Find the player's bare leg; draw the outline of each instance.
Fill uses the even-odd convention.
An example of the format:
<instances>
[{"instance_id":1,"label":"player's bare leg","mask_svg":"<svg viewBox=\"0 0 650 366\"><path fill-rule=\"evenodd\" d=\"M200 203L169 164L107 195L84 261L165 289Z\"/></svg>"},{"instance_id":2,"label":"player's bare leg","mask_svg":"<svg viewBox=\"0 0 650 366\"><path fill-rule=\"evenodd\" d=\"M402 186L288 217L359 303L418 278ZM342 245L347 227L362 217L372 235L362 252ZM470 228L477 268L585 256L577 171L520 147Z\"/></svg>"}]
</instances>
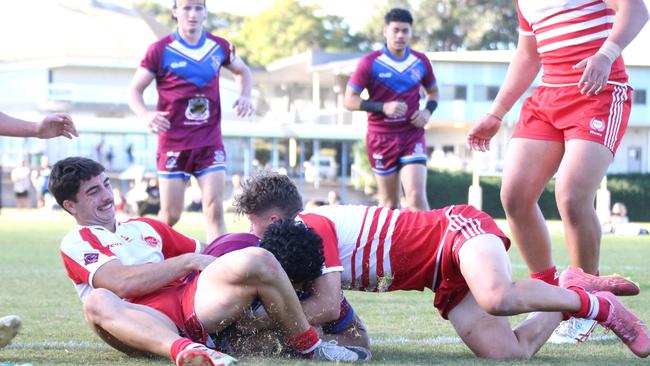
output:
<instances>
[{"instance_id":1,"label":"player's bare leg","mask_svg":"<svg viewBox=\"0 0 650 366\"><path fill-rule=\"evenodd\" d=\"M104 289L94 289L84 303L83 310L86 321L95 332L108 344L116 349L129 355L136 355L149 353L167 357L171 357L170 349L173 342L180 338L176 326L168 317L156 310L149 307L124 301L112 292Z\"/></svg>"},{"instance_id":2,"label":"player's bare leg","mask_svg":"<svg viewBox=\"0 0 650 366\"><path fill-rule=\"evenodd\" d=\"M227 233L224 215L223 203L225 184L225 170L216 170L203 175L196 177L202 193L202 202L203 212L206 218L207 224L207 243L211 242L217 237Z\"/></svg>"},{"instance_id":3,"label":"player's bare leg","mask_svg":"<svg viewBox=\"0 0 650 366\"><path fill-rule=\"evenodd\" d=\"M161 205L158 217L163 222L171 226L175 225L180 220L184 205L184 196L186 185L186 181L182 178L161 178L159 180L160 204Z\"/></svg>"},{"instance_id":4,"label":"player's bare leg","mask_svg":"<svg viewBox=\"0 0 650 366\"><path fill-rule=\"evenodd\" d=\"M562 319L561 313L552 312L544 313L536 313L535 317L525 320L513 330L507 317L490 315L479 306L470 292L465 297L449 314L449 319L462 340L477 357L492 359L530 358L539 350Z\"/></svg>"},{"instance_id":5,"label":"player's bare leg","mask_svg":"<svg viewBox=\"0 0 650 366\"><path fill-rule=\"evenodd\" d=\"M407 208L412 211L426 211L430 210L427 198L426 190L427 170L426 165L422 164L405 164L400 170L399 174L404 191L407 207L401 207L403 208Z\"/></svg>"},{"instance_id":6,"label":"player's bare leg","mask_svg":"<svg viewBox=\"0 0 650 366\"><path fill-rule=\"evenodd\" d=\"M518 138L513 138L509 144L501 191L501 198L514 239L531 273L544 271L554 266L551 251L551 241L545 220L537 202L547 183L552 178L560 163L564 150L564 143Z\"/></svg>"},{"instance_id":7,"label":"player's bare leg","mask_svg":"<svg viewBox=\"0 0 650 366\"><path fill-rule=\"evenodd\" d=\"M377 183L379 200L379 206L394 209L399 207L400 184L399 175L400 173L397 171L393 173L388 175L380 175L375 173L375 178Z\"/></svg>"},{"instance_id":8,"label":"player's bare leg","mask_svg":"<svg viewBox=\"0 0 650 366\"><path fill-rule=\"evenodd\" d=\"M562 219L571 265L582 268L587 273L596 274L598 270L601 234L601 226L594 207L594 202L597 190L613 158L611 151L601 144L584 140L568 140L565 145L566 152L558 171L555 188L557 205Z\"/></svg>"},{"instance_id":9,"label":"player's bare leg","mask_svg":"<svg viewBox=\"0 0 650 366\"><path fill-rule=\"evenodd\" d=\"M268 314L286 333L290 337L307 331L310 327L303 313L293 287L285 273L271 253L259 248L248 248L221 256L204 270L199 278L195 298L195 309L197 316L205 327L211 332L218 332L239 318L248 308L255 298L260 298Z\"/></svg>"}]
</instances>

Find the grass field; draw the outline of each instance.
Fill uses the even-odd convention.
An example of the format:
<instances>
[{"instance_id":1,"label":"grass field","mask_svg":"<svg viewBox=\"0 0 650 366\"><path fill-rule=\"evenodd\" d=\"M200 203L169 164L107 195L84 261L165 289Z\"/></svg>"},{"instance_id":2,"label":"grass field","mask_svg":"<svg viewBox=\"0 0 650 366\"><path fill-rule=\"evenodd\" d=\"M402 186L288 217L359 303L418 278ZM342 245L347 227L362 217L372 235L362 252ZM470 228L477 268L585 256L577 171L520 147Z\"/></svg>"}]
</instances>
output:
<instances>
[{"instance_id":1,"label":"grass field","mask_svg":"<svg viewBox=\"0 0 650 366\"><path fill-rule=\"evenodd\" d=\"M80 302L71 283L66 276L59 254L59 241L74 224L71 217L61 212L3 210L0 214L0 316L15 314L23 317L24 325L20 334L10 346L0 350L0 364L67 365L172 365L167 359L136 359L127 357L103 344L86 326L83 321ZM384 294L370 294L349 292L347 296L368 327L373 343L373 365L478 365L495 363L476 359L458 339L449 323L441 319L431 304L433 296L431 292L408 292ZM596 333L598 340L579 345L546 345L533 360L517 362L499 362L508 365L639 365L648 363L632 355L622 343L600 330ZM601 270L604 274L614 272L630 276L641 284L642 289L650 289L650 236L622 237L608 236L602 241ZM185 214L177 230L200 239L204 238L203 218L196 214ZM623 300L646 321L650 321L650 292L642 291L641 295ZM313 362L263 358L241 358L240 365L307 365ZM567 265L566 252L559 231L553 234L555 258L559 268ZM514 264L515 278L523 278L528 274L517 251L514 247L510 254ZM229 231L247 231L248 222L229 217Z\"/></svg>"}]
</instances>

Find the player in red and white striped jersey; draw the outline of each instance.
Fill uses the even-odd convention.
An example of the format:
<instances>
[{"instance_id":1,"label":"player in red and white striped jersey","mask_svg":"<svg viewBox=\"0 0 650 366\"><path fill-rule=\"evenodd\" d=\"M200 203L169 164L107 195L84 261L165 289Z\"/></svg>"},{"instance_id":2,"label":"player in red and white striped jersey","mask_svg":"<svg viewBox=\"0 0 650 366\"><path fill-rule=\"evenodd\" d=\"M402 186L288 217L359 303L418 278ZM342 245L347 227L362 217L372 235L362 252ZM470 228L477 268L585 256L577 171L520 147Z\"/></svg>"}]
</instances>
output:
<instances>
[{"instance_id":1,"label":"player in red and white striped jersey","mask_svg":"<svg viewBox=\"0 0 650 366\"><path fill-rule=\"evenodd\" d=\"M598 274L601 228L594 206L596 192L611 163L627 127L631 106L631 90L621 52L636 36L648 20L648 12L642 0L517 0L520 32L517 50L508 70L505 80L489 112L469 131L467 145L477 151L489 150L490 141L497 132L505 115L530 86L542 67L542 82L524 102L506 157L501 196L512 233L533 278L538 278L557 285L558 277L551 254L551 240L545 221L537 202L547 183L555 175L556 200L563 224L571 265L592 274ZM595 323L583 322L582 326L566 328L581 330L567 335L575 340L585 340Z\"/></svg>"},{"instance_id":2,"label":"player in red and white striped jersey","mask_svg":"<svg viewBox=\"0 0 650 366\"><path fill-rule=\"evenodd\" d=\"M160 221L149 219L139 219L122 222L116 220L112 187L101 164L86 158L72 157L57 162L51 172L49 188L59 204L74 217L78 225L64 239L61 245L61 254L68 275L73 282L83 303L84 317L91 328L112 347L128 354L149 353L172 358L179 365L211 366L232 364L236 361L230 356L208 349L208 333L220 332L240 317L257 297L265 305L269 315L283 330L293 348L308 358L333 361L356 361L368 358L368 353L359 354L352 349L322 342L315 329L309 325L302 311L293 287L284 271L270 253L260 248L246 248L219 258L201 254L202 245L197 241L186 237Z\"/></svg>"},{"instance_id":3,"label":"player in red and white striped jersey","mask_svg":"<svg viewBox=\"0 0 650 366\"><path fill-rule=\"evenodd\" d=\"M312 282L312 297L302 302L309 320L329 311L332 306L330 296L343 288L370 291L422 290L429 288L435 292L434 305L445 319L449 319L466 345L479 357L499 359L532 357L538 350L565 316L594 319L608 326L610 313L618 314L619 309L629 317L622 321L636 336L635 341L629 341L627 333L614 330L635 354L646 358L650 353L650 340L646 326L618 303L612 305L602 291L593 295L578 287L560 288L536 279L513 282L507 250L511 243L489 215L471 206L461 205L425 212L414 212L362 206L324 206L299 213L301 198L296 188L288 177L266 172L245 181L242 194L236 199L237 210L249 216L254 234L264 235L265 247L279 258L288 258L300 242L288 237L295 223L291 219L303 222L321 236L325 263L323 275ZM535 311L541 312L512 330L506 316ZM313 298L312 306L308 309L304 304Z\"/></svg>"}]
</instances>

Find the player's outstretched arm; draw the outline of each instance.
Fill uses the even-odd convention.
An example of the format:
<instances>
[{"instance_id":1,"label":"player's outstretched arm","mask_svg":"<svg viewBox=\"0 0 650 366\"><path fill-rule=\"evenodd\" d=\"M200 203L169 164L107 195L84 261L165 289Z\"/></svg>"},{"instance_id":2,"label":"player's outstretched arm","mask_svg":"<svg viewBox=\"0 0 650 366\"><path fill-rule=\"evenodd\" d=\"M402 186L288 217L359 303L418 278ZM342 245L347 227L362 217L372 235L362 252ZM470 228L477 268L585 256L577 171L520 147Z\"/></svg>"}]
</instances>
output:
<instances>
[{"instance_id":1,"label":"player's outstretched arm","mask_svg":"<svg viewBox=\"0 0 650 366\"><path fill-rule=\"evenodd\" d=\"M62 136L69 138L78 135L76 128L70 116L64 113L56 113L46 116L41 122L31 122L12 117L0 112L0 135L19 137L36 137L44 139Z\"/></svg>"}]
</instances>

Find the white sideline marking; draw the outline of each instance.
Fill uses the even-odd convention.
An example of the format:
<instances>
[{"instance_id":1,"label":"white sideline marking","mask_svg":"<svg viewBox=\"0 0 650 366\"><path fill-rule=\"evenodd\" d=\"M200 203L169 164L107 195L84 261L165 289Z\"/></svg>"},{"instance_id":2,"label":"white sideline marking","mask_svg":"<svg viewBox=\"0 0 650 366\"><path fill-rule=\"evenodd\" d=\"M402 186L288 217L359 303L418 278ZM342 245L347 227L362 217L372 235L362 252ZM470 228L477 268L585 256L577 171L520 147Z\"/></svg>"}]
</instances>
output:
<instances>
[{"instance_id":1,"label":"white sideline marking","mask_svg":"<svg viewBox=\"0 0 650 366\"><path fill-rule=\"evenodd\" d=\"M5 349L29 350L58 349L82 349L107 350L113 348L102 342L95 342L83 341L81 342L69 341L67 342L19 342L8 345ZM434 346L441 345L462 344L460 338L456 336L440 336L434 337L413 339L406 337L371 337L371 344L376 345L395 345L408 344L429 345ZM599 342L615 340L618 338L613 335L594 335L589 338L588 342Z\"/></svg>"},{"instance_id":2,"label":"white sideline marking","mask_svg":"<svg viewBox=\"0 0 650 366\"><path fill-rule=\"evenodd\" d=\"M429 345L433 346L440 345L461 344L462 343L460 338L456 336L439 336L435 337L412 339L405 337L371 337L371 345L391 345L408 344ZM589 338L587 342L599 342L615 340L618 338L614 335L594 335Z\"/></svg>"},{"instance_id":3,"label":"white sideline marking","mask_svg":"<svg viewBox=\"0 0 650 366\"><path fill-rule=\"evenodd\" d=\"M110 349L112 348L103 342L77 341L55 342L49 342L15 342L7 346L5 349L35 349L39 350L48 349Z\"/></svg>"}]
</instances>

